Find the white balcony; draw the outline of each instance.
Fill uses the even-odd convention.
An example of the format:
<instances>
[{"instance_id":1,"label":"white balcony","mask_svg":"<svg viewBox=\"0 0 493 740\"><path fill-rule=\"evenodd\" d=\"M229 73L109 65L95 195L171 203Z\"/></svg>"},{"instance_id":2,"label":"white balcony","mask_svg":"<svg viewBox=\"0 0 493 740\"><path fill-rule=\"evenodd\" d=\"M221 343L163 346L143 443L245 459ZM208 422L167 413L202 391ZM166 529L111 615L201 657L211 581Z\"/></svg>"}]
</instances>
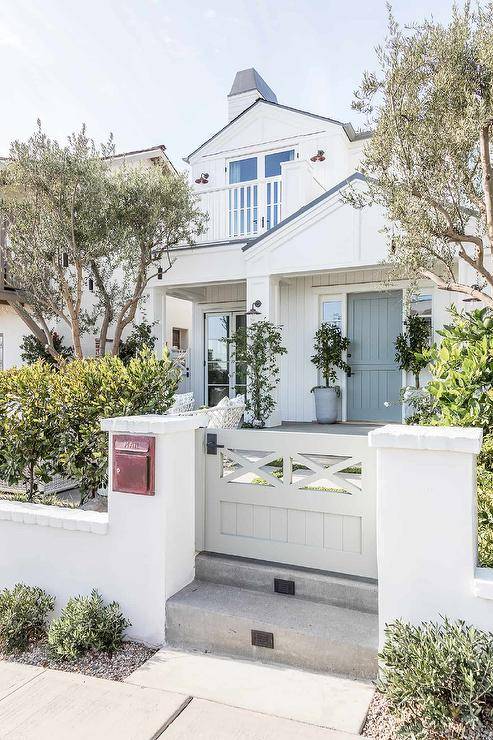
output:
<instances>
[{"instance_id":1,"label":"white balcony","mask_svg":"<svg viewBox=\"0 0 493 740\"><path fill-rule=\"evenodd\" d=\"M200 242L209 242L233 239L251 238L262 233L278 224L282 217L282 177L272 177L267 179L229 185L199 193L202 209L209 214L209 220L207 224L205 233L197 240Z\"/></svg>"},{"instance_id":2,"label":"white balcony","mask_svg":"<svg viewBox=\"0 0 493 740\"><path fill-rule=\"evenodd\" d=\"M282 175L224 186L220 188L207 187L203 190L198 190L202 209L210 215L204 234L197 239L197 243L214 242L235 239L249 239L261 234L277 225L280 221L323 192L324 188L314 176L312 169L307 162L297 160L282 163Z\"/></svg>"}]
</instances>

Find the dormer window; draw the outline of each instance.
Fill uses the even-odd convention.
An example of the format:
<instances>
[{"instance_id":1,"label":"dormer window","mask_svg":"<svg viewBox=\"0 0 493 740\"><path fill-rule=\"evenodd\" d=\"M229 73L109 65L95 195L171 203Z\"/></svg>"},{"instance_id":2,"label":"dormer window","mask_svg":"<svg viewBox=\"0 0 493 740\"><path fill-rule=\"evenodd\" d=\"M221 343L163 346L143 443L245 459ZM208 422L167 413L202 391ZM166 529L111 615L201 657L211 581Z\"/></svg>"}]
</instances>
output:
<instances>
[{"instance_id":1,"label":"dormer window","mask_svg":"<svg viewBox=\"0 0 493 740\"><path fill-rule=\"evenodd\" d=\"M281 176L281 162L290 161L294 159L294 149L290 150L269 154L265 156L265 177Z\"/></svg>"},{"instance_id":2,"label":"dormer window","mask_svg":"<svg viewBox=\"0 0 493 740\"><path fill-rule=\"evenodd\" d=\"M250 181L257 179L257 157L244 159L230 162L229 165L229 183L232 184Z\"/></svg>"}]
</instances>

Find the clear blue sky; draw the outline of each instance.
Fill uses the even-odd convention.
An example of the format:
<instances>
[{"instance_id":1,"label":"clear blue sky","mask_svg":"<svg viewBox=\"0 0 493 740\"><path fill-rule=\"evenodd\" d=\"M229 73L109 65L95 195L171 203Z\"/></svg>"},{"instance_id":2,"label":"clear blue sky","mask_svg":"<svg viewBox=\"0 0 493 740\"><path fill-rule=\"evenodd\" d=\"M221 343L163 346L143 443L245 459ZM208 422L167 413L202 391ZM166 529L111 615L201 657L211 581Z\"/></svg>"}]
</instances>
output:
<instances>
[{"instance_id":1,"label":"clear blue sky","mask_svg":"<svg viewBox=\"0 0 493 740\"><path fill-rule=\"evenodd\" d=\"M7 154L11 139L28 137L39 116L50 135L61 139L85 121L91 135L100 141L113 131L118 151L138 149L164 143L175 164L226 122L226 97L237 70L254 66L277 94L279 102L362 125L350 106L353 92L365 68L375 67L374 47L384 38L386 26L385 0L204 0L2 0L0 7L0 77L1 81L0 154ZM401 23L409 23L433 14L436 19L447 20L453 0L396 0L393 4L394 12Z\"/></svg>"}]
</instances>

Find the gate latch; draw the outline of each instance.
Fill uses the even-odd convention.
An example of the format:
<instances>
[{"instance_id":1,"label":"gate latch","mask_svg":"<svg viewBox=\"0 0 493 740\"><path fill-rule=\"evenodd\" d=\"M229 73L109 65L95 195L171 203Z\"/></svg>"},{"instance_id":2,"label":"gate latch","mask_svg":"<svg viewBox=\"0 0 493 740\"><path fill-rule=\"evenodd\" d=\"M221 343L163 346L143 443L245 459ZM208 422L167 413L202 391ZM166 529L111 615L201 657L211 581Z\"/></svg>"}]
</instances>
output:
<instances>
[{"instance_id":1,"label":"gate latch","mask_svg":"<svg viewBox=\"0 0 493 740\"><path fill-rule=\"evenodd\" d=\"M217 433L207 433L206 440L206 450L208 455L217 455L217 448L224 448L224 445L217 444Z\"/></svg>"}]
</instances>

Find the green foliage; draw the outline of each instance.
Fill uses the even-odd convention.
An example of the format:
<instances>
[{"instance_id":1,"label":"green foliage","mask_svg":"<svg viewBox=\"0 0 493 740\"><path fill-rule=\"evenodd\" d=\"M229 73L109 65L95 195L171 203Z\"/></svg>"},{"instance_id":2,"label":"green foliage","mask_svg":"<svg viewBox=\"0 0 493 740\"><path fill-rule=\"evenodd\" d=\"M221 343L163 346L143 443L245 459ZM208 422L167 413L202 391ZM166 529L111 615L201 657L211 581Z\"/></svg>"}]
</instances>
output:
<instances>
[{"instance_id":1,"label":"green foliage","mask_svg":"<svg viewBox=\"0 0 493 740\"><path fill-rule=\"evenodd\" d=\"M11 589L5 589L0 592L0 649L7 653L25 650L32 643L39 639L45 634L47 614L54 608L55 599L40 588L18 583Z\"/></svg>"},{"instance_id":2,"label":"green foliage","mask_svg":"<svg viewBox=\"0 0 493 740\"><path fill-rule=\"evenodd\" d=\"M43 360L49 364L56 364L54 357L39 340L35 335L31 334L23 337L20 347L21 351L21 357L24 362L28 364L33 364L39 360ZM61 360L70 360L73 356L73 348L64 346L63 341L63 337L56 332L51 333L53 348L58 354Z\"/></svg>"},{"instance_id":3,"label":"green foliage","mask_svg":"<svg viewBox=\"0 0 493 740\"><path fill-rule=\"evenodd\" d=\"M477 509L478 531L478 566L483 567L493 568L493 471L486 469L483 465L478 465L477 476Z\"/></svg>"},{"instance_id":4,"label":"green foliage","mask_svg":"<svg viewBox=\"0 0 493 740\"><path fill-rule=\"evenodd\" d=\"M396 352L395 359L401 369L414 375L416 388L419 388L419 377L420 371L426 367L427 361L423 354L429 344L430 338L430 333L429 324L424 317L416 314L409 314L404 321L404 331L398 335L395 341L395 346Z\"/></svg>"},{"instance_id":5,"label":"green foliage","mask_svg":"<svg viewBox=\"0 0 493 740\"><path fill-rule=\"evenodd\" d=\"M164 413L172 404L181 373L172 362L167 352L161 361L145 346L137 356L124 365L120 358L108 356L64 363L56 373L50 365L40 361L35 364L0 373L0 478L12 484L25 481L30 500L35 500L39 481L47 482L57 473L76 480L80 489L82 503L107 481L107 434L100 429L100 419L108 417L158 413Z\"/></svg>"},{"instance_id":6,"label":"green foliage","mask_svg":"<svg viewBox=\"0 0 493 740\"><path fill-rule=\"evenodd\" d=\"M63 366L57 376L56 400L54 404L58 412L60 438L58 460L60 470L78 481L82 500L95 494L99 487L106 484L108 459L107 448L107 433L100 430L100 420L103 418L144 414L163 413L171 406L180 378L180 370L174 366L167 353L160 360L145 346L137 357L130 359L125 366L120 358L108 356L96 359L76 360Z\"/></svg>"},{"instance_id":7,"label":"green foliage","mask_svg":"<svg viewBox=\"0 0 493 740\"><path fill-rule=\"evenodd\" d=\"M395 275L431 278L441 289L462 292L484 300L487 305L493 306L491 292L482 286L493 285L493 277L485 263L493 234L493 190L490 155L481 157L481 151L490 153L493 128L493 4L465 2L462 7L453 6L450 23L444 24L430 20L400 28L390 13L388 32L385 41L376 49L379 71L365 73L353 107L365 115L365 127L374 132L367 144L361 170L367 177L368 198L359 190L350 198L356 203L374 202L382 206L388 219L387 236L390 262ZM481 287L458 281L454 264L457 257L478 271Z\"/></svg>"},{"instance_id":8,"label":"green foliage","mask_svg":"<svg viewBox=\"0 0 493 740\"><path fill-rule=\"evenodd\" d=\"M47 136L38 121L37 129L25 142L13 141L0 186L0 209L8 225L8 239L4 245L8 284L23 290L22 302L13 291L6 297L11 306L57 361L61 359L53 345L48 327L53 319L69 326L75 357L82 358L82 334L98 328L101 353L105 354L110 324L114 340L112 353L117 355L123 330L133 321L150 279L156 275L158 265L167 269L172 265L169 249L180 242L193 243L194 236L202 232L206 218L199 207L198 200L184 174L177 174L163 158L162 165L129 167L118 161L118 166L110 166L114 151L113 140L98 147L88 136L84 126L61 144ZM88 300L89 278L93 292Z\"/></svg>"},{"instance_id":9,"label":"green foliage","mask_svg":"<svg viewBox=\"0 0 493 740\"><path fill-rule=\"evenodd\" d=\"M423 623L417 627L398 621L386 627L386 641L381 654L381 672L379 687L387 699L390 708L401 723L400 735L416 740L434 737L463 737L464 728L477 728L493 701L493 635L467 626L463 621L453 622L445 620L443 624Z\"/></svg>"},{"instance_id":10,"label":"green foliage","mask_svg":"<svg viewBox=\"0 0 493 740\"><path fill-rule=\"evenodd\" d=\"M267 419L276 406L272 393L275 389L279 381L279 357L287 352L282 343L281 328L268 321L256 321L247 328L241 328L232 336L230 340L237 365L246 369L248 392L246 407L252 414L254 426L263 427Z\"/></svg>"},{"instance_id":11,"label":"green foliage","mask_svg":"<svg viewBox=\"0 0 493 740\"><path fill-rule=\"evenodd\" d=\"M454 307L450 310L454 321L438 333L443 337L440 346L433 346L425 355L428 361L432 379L426 386L433 400L434 414L427 420L432 424L482 427L486 433L493 430L493 315L490 309L485 308L475 310L470 313L459 312Z\"/></svg>"},{"instance_id":12,"label":"green foliage","mask_svg":"<svg viewBox=\"0 0 493 740\"><path fill-rule=\"evenodd\" d=\"M128 364L130 360L138 355L144 347L153 350L157 340L152 333L152 329L156 322L149 324L145 319L141 322L134 325L132 330L125 340L120 341L118 355L124 364Z\"/></svg>"},{"instance_id":13,"label":"green foliage","mask_svg":"<svg viewBox=\"0 0 493 740\"><path fill-rule=\"evenodd\" d=\"M131 624L123 616L118 603L114 602L105 605L103 597L94 589L89 596L80 596L71 598L63 610L59 618L53 620L48 631L48 643L51 651L57 658L75 659L89 651L104 652L112 653L121 646L125 630Z\"/></svg>"},{"instance_id":14,"label":"green foliage","mask_svg":"<svg viewBox=\"0 0 493 740\"><path fill-rule=\"evenodd\" d=\"M0 372L0 478L12 485L22 482L26 487L29 500L33 499L36 494L39 481L48 482L51 478L54 471L54 451L57 445L59 422L58 412L55 405L53 391L57 375L49 364L39 361L33 364Z\"/></svg>"},{"instance_id":15,"label":"green foliage","mask_svg":"<svg viewBox=\"0 0 493 740\"><path fill-rule=\"evenodd\" d=\"M350 340L342 335L340 328L335 324L328 322L323 322L317 331L314 338L314 354L311 359L312 363L319 369L327 387L335 383L337 375L335 368L339 368L348 373L350 369L349 365L345 362L342 355L349 348Z\"/></svg>"}]
</instances>

